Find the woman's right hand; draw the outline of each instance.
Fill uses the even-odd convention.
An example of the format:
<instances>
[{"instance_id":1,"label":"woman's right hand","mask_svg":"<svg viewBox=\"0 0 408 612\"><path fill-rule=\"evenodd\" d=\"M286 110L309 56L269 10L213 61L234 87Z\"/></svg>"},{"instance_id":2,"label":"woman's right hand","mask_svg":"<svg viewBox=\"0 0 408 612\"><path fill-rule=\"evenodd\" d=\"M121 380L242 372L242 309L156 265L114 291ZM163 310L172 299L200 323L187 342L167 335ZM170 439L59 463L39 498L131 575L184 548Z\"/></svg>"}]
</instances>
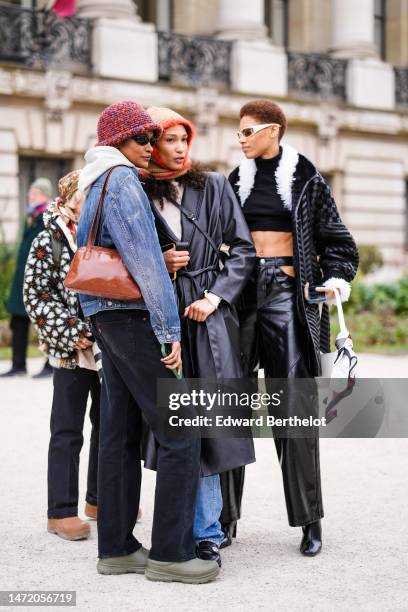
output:
<instances>
[{"instance_id":1,"label":"woman's right hand","mask_svg":"<svg viewBox=\"0 0 408 612\"><path fill-rule=\"evenodd\" d=\"M173 369L180 370L182 366L181 351L181 345L179 341L171 343L172 348L171 353L167 356L161 359L166 368L173 370Z\"/></svg>"},{"instance_id":2,"label":"woman's right hand","mask_svg":"<svg viewBox=\"0 0 408 612\"><path fill-rule=\"evenodd\" d=\"M89 336L92 336L92 333L88 331L89 332L84 332L79 338L76 344L76 349L80 350L84 350L92 346L93 342L93 341L88 339Z\"/></svg>"},{"instance_id":3,"label":"woman's right hand","mask_svg":"<svg viewBox=\"0 0 408 612\"><path fill-rule=\"evenodd\" d=\"M171 273L175 273L179 270L187 265L190 259L188 251L178 251L173 249L165 252L163 255L167 270Z\"/></svg>"}]
</instances>

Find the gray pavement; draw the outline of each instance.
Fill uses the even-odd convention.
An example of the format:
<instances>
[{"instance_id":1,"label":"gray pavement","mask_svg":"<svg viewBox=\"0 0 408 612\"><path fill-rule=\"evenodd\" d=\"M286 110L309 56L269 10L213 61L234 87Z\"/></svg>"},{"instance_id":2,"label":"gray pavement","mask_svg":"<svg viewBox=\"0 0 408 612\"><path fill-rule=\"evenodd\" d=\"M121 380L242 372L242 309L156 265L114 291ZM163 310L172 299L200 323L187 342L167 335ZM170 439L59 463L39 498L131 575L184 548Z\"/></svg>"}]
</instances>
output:
<instances>
[{"instance_id":1,"label":"gray pavement","mask_svg":"<svg viewBox=\"0 0 408 612\"><path fill-rule=\"evenodd\" d=\"M96 572L96 524L92 522L92 537L88 541L66 542L46 532L46 467L52 385L50 380L25 379L0 380L0 468L1 472L0 541L0 589L47 590L77 590L77 610L126 612L132 610L206 611L218 610L341 611L355 610L391 612L408 610L408 441L404 439L324 439L320 445L325 513L323 552L314 559L303 559L298 552L301 531L287 526L281 479L272 440L256 440L257 463L248 467L243 512L235 544L223 552L223 571L216 582L202 586L150 583L142 576L99 576ZM408 357L369 356L360 356L360 376L407 376ZM134 532L145 545L149 545L153 502L154 474L144 470L142 494L143 519ZM81 469L81 512L83 507L89 428L87 424ZM36 372L42 361L32 360L29 367ZM1 362L0 371L6 369L6 362Z\"/></svg>"}]
</instances>

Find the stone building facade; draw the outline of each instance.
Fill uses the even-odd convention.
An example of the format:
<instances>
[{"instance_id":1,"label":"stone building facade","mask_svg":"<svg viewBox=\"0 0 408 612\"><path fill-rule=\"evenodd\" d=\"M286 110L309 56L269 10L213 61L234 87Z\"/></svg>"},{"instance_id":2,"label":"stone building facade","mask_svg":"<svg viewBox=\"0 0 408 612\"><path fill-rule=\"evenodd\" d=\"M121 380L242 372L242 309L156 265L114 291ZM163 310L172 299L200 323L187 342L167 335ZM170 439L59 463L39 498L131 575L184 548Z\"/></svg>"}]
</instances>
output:
<instances>
[{"instance_id":1,"label":"stone building facade","mask_svg":"<svg viewBox=\"0 0 408 612\"><path fill-rule=\"evenodd\" d=\"M84 151L95 142L96 115L108 104L124 99L134 99L145 105L170 106L191 118L198 126L199 136L192 151L195 157L226 173L241 159L236 133L239 109L247 100L258 96L275 99L286 111L290 126L286 140L315 162L320 171L329 179L343 217L360 245L378 245L386 263L376 277L385 278L399 276L407 266L408 206L408 0L77 0L77 16L60 20L47 10L49 0L15 0L13 4L0 1L0 229L5 239L13 241L24 208L27 187L36 174L48 174L55 184L59 175L82 164Z\"/></svg>"}]
</instances>

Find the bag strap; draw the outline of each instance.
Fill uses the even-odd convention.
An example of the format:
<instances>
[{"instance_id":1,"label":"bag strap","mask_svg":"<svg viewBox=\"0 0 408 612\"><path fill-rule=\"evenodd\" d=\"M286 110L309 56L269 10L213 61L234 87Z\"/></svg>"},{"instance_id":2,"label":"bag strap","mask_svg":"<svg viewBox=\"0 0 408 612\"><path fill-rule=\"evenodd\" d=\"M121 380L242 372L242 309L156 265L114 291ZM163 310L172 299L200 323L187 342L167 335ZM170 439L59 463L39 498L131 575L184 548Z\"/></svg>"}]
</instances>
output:
<instances>
[{"instance_id":1,"label":"bag strap","mask_svg":"<svg viewBox=\"0 0 408 612\"><path fill-rule=\"evenodd\" d=\"M211 237L204 229L200 227L194 214L189 214L180 206L179 208L181 213L189 220L204 237L212 247L216 254L218 259L220 258L219 249Z\"/></svg>"},{"instance_id":2,"label":"bag strap","mask_svg":"<svg viewBox=\"0 0 408 612\"><path fill-rule=\"evenodd\" d=\"M109 179L114 169L121 166L128 167L123 164L118 164L109 169L105 178L97 206L91 226L88 238L87 245L87 249L89 249L93 246L95 246L95 239L99 234L99 227L101 216L103 206L107 189Z\"/></svg>"},{"instance_id":3,"label":"bag strap","mask_svg":"<svg viewBox=\"0 0 408 612\"><path fill-rule=\"evenodd\" d=\"M347 337L349 336L349 332L346 325L344 315L344 313L339 290L336 288L332 288L334 292L336 300L337 311L339 324L340 326L340 332L341 337Z\"/></svg>"},{"instance_id":4,"label":"bag strap","mask_svg":"<svg viewBox=\"0 0 408 612\"><path fill-rule=\"evenodd\" d=\"M219 249L211 237L204 229L200 227L194 213L187 213L182 207L182 205L177 203L170 199L168 202L175 206L185 218L189 220L204 237L213 249L215 251L218 261L220 258L220 254Z\"/></svg>"}]
</instances>

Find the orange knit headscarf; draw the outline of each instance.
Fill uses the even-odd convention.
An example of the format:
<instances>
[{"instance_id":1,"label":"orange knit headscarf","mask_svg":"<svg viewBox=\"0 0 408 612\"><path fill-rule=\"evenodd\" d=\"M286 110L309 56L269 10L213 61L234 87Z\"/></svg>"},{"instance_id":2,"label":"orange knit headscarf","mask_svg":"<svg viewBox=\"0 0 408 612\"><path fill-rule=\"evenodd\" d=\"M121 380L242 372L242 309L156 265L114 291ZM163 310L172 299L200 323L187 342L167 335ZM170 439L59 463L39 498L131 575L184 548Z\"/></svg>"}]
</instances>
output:
<instances>
[{"instance_id":1,"label":"orange knit headscarf","mask_svg":"<svg viewBox=\"0 0 408 612\"><path fill-rule=\"evenodd\" d=\"M157 145L154 147L151 160L148 169L144 169L138 170L142 175L149 178L153 178L157 180L172 180L185 174L190 168L192 163L189 155L192 142L196 134L194 127L191 122L186 119L176 112L171 109L163 107L149 107L147 112L158 126L163 129L162 137L168 128L178 125L183 125L187 131L188 141L187 139L188 146L183 166L178 170L170 170L161 159Z\"/></svg>"}]
</instances>

